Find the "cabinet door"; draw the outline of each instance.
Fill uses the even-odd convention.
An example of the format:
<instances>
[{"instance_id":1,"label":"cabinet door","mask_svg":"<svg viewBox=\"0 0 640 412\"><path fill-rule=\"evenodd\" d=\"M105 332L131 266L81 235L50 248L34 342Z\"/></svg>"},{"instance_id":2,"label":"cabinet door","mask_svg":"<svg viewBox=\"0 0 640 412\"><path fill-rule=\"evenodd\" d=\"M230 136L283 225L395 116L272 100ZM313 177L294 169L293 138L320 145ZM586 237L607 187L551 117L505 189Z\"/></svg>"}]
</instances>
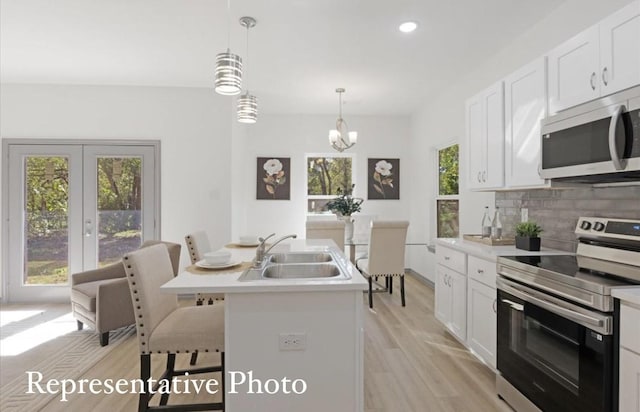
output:
<instances>
[{"instance_id":1,"label":"cabinet door","mask_svg":"<svg viewBox=\"0 0 640 412\"><path fill-rule=\"evenodd\" d=\"M485 135L483 135L483 114L480 96L476 96L467 100L466 105L466 135L467 149L466 154L468 169L468 175L467 184L470 189L479 188L483 187L482 178L482 172L484 171L485 159L484 151L486 146L485 140Z\"/></svg>"},{"instance_id":2,"label":"cabinet door","mask_svg":"<svg viewBox=\"0 0 640 412\"><path fill-rule=\"evenodd\" d=\"M546 117L546 58L542 57L523 67L509 76L504 80L505 90L505 181L506 187L539 186L545 186L545 180L540 177L539 172L541 157L540 121Z\"/></svg>"},{"instance_id":3,"label":"cabinet door","mask_svg":"<svg viewBox=\"0 0 640 412\"><path fill-rule=\"evenodd\" d=\"M632 412L640 412L640 355L621 347L620 352L619 401L619 411Z\"/></svg>"},{"instance_id":4,"label":"cabinet door","mask_svg":"<svg viewBox=\"0 0 640 412\"><path fill-rule=\"evenodd\" d=\"M434 310L436 318L447 326L451 317L451 289L448 285L448 281L447 270L440 265L436 265L435 297L435 301Z\"/></svg>"},{"instance_id":5,"label":"cabinet door","mask_svg":"<svg viewBox=\"0 0 640 412\"><path fill-rule=\"evenodd\" d=\"M634 2L603 20L600 24L600 67L599 78L603 96L621 90L640 84L640 0Z\"/></svg>"},{"instance_id":6,"label":"cabinet door","mask_svg":"<svg viewBox=\"0 0 640 412\"><path fill-rule=\"evenodd\" d=\"M466 339L467 297L467 292L466 277L456 272L450 271L448 274L450 278L451 292L451 313L450 328L452 333L457 336L460 340L465 341Z\"/></svg>"},{"instance_id":7,"label":"cabinet door","mask_svg":"<svg viewBox=\"0 0 640 412\"><path fill-rule=\"evenodd\" d=\"M597 25L576 36L549 52L548 58L549 70L548 92L549 96L549 110L551 114L567 108L600 97L600 82L598 77L599 69L599 30Z\"/></svg>"},{"instance_id":8,"label":"cabinet door","mask_svg":"<svg viewBox=\"0 0 640 412\"><path fill-rule=\"evenodd\" d=\"M504 91L502 82L499 82L486 90L482 94L482 99L484 128L483 133L485 136L483 140L484 146L482 149L484 154L484 169L482 172L482 187L487 188L501 188L504 184Z\"/></svg>"},{"instance_id":9,"label":"cabinet door","mask_svg":"<svg viewBox=\"0 0 640 412\"><path fill-rule=\"evenodd\" d=\"M497 322L496 309L496 289L482 284L472 279L469 279L468 298L467 325L467 342L470 348L490 365L495 368L496 366L496 326Z\"/></svg>"}]
</instances>

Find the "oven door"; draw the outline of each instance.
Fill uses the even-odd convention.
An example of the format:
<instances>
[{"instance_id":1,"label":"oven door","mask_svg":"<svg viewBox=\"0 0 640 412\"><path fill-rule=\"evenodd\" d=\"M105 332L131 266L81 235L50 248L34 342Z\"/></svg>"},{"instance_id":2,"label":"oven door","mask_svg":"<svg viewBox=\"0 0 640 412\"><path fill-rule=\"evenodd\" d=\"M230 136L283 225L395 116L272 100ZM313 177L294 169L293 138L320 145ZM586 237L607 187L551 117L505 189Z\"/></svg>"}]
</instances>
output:
<instances>
[{"instance_id":1,"label":"oven door","mask_svg":"<svg viewBox=\"0 0 640 412\"><path fill-rule=\"evenodd\" d=\"M547 412L560 411L612 411L613 354L612 317L601 313L587 310L503 278L498 278L498 309L497 368L504 378L539 408Z\"/></svg>"}]
</instances>

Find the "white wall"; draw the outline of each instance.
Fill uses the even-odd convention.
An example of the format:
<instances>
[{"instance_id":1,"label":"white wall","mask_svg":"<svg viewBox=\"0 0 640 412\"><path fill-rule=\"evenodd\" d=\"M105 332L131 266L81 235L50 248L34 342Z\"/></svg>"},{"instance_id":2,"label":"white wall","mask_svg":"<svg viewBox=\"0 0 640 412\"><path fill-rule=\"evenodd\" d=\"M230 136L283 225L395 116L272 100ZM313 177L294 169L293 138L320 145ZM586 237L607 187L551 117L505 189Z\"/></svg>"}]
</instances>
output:
<instances>
[{"instance_id":1,"label":"white wall","mask_svg":"<svg viewBox=\"0 0 640 412\"><path fill-rule=\"evenodd\" d=\"M220 247L230 238L231 226L229 217L231 213L231 125L234 120L231 113L232 100L215 94L211 89L129 87L27 85L2 84L0 91L0 135L4 138L114 139L152 139L161 141L161 239L183 244L182 265L189 263L184 244L184 234L202 228L209 234L212 245Z\"/></svg>"},{"instance_id":2,"label":"white wall","mask_svg":"<svg viewBox=\"0 0 640 412\"><path fill-rule=\"evenodd\" d=\"M312 115L261 115L257 124L236 126L238 133L234 131L233 154L233 225L232 232L234 237L244 234L266 235L275 231L278 236L291 233L304 237L306 216L306 168L305 155L309 153L320 154L336 154L328 142L328 131L335 126L336 116ZM346 152L355 155L355 195L365 198L361 214L376 214L379 218L396 219L408 219L411 194L408 185L413 177L409 175L409 157L410 123L408 117L362 116L345 116L351 130L358 130L358 143ZM256 200L256 157L291 157L291 200ZM367 200L366 177L367 158L386 158L401 159L400 186L400 200Z\"/></svg>"},{"instance_id":3,"label":"white wall","mask_svg":"<svg viewBox=\"0 0 640 412\"><path fill-rule=\"evenodd\" d=\"M631 0L569 0L536 25L514 40L509 46L482 62L467 76L445 89L438 95L430 97L421 108L412 117L411 151L410 162L412 169L411 174L417 178L411 180L412 203L410 207L412 225L421 227L435 237L434 184L436 178L435 167L429 162L425 162L433 148L454 140L464 141L465 125L464 104L465 100L529 62L599 21L606 16L628 4ZM466 188L465 152L461 149L460 188L460 233L478 233L484 205L494 206L494 193L469 192ZM433 281L434 273L434 256L430 255L426 257L410 255L408 265Z\"/></svg>"}]
</instances>

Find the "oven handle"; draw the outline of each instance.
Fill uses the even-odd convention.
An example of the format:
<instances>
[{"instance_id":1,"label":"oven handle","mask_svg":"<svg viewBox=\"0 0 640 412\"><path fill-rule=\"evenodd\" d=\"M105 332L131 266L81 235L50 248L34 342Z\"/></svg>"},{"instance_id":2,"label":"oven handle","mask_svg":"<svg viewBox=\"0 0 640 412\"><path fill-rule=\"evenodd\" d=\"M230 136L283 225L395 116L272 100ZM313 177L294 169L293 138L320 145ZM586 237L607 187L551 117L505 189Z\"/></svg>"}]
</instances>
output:
<instances>
[{"instance_id":1,"label":"oven handle","mask_svg":"<svg viewBox=\"0 0 640 412\"><path fill-rule=\"evenodd\" d=\"M626 110L624 105L619 105L615 110L611 118L609 129L609 147L611 159L614 166L616 170L623 170L626 166L625 161L620 159L620 155L618 152L616 142L616 131L618 123L623 112Z\"/></svg>"},{"instance_id":2,"label":"oven handle","mask_svg":"<svg viewBox=\"0 0 640 412\"><path fill-rule=\"evenodd\" d=\"M544 309L575 322L586 327L591 328L604 334L611 334L610 327L606 319L598 318L574 311L557 305L544 299L539 298L520 289L520 285L516 288L514 283L499 277L496 281L498 289L502 290L529 303L531 303Z\"/></svg>"}]
</instances>

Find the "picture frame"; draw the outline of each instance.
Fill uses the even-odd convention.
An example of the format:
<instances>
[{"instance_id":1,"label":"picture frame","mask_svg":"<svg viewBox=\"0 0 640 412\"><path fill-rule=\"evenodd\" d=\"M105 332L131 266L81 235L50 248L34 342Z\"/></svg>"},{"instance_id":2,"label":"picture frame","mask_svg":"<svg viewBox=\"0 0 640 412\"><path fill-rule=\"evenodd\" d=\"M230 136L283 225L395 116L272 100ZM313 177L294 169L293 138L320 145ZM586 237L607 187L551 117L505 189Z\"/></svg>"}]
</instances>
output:
<instances>
[{"instance_id":1,"label":"picture frame","mask_svg":"<svg viewBox=\"0 0 640 412\"><path fill-rule=\"evenodd\" d=\"M368 158L367 169L367 174L368 200L400 200L400 159L396 158Z\"/></svg>"},{"instance_id":2,"label":"picture frame","mask_svg":"<svg viewBox=\"0 0 640 412\"><path fill-rule=\"evenodd\" d=\"M256 200L290 200L290 157L257 157L256 194Z\"/></svg>"}]
</instances>

